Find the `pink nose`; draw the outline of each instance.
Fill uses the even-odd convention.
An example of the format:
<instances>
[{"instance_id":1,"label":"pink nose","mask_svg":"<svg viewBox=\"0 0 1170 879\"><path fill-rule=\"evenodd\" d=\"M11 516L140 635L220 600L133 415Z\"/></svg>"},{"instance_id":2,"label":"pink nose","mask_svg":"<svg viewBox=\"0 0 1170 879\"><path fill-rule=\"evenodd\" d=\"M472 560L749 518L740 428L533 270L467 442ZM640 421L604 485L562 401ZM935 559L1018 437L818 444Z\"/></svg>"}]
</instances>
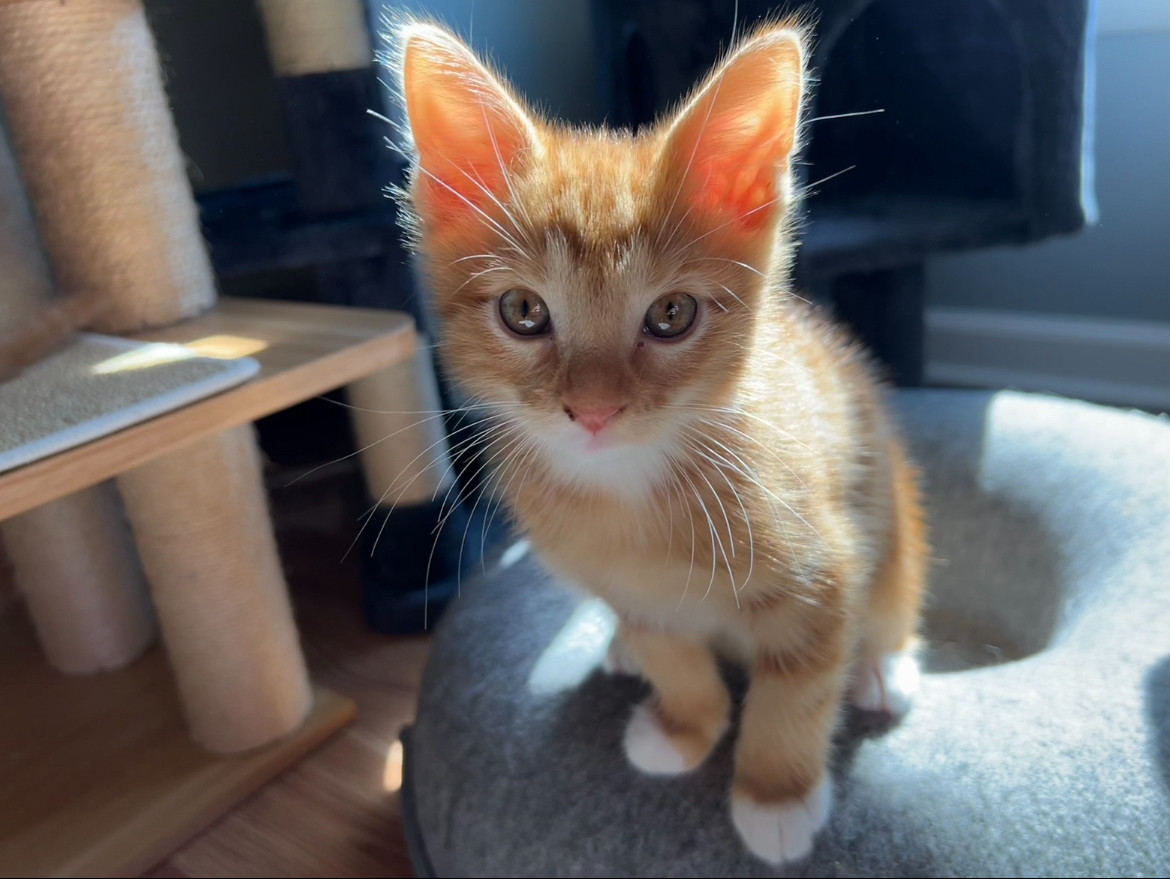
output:
<instances>
[{"instance_id":1,"label":"pink nose","mask_svg":"<svg viewBox=\"0 0 1170 879\"><path fill-rule=\"evenodd\" d=\"M565 407L565 411L571 420L578 423L592 434L596 435L624 410L624 406L608 406Z\"/></svg>"}]
</instances>

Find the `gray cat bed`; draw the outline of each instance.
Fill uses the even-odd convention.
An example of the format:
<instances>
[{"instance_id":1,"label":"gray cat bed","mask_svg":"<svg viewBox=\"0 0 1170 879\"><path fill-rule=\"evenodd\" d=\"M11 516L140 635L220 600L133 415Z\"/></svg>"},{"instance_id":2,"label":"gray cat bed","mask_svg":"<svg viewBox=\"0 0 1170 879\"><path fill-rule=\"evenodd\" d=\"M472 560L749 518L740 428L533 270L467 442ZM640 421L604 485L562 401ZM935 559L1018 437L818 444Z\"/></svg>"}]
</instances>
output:
<instances>
[{"instance_id":1,"label":"gray cat bed","mask_svg":"<svg viewBox=\"0 0 1170 879\"><path fill-rule=\"evenodd\" d=\"M1170 421L1043 397L1011 393L914 391L895 399L912 446L925 471L935 550L922 692L902 725L879 732L849 717L836 748L836 808L810 859L793 871L813 876L1166 876L1170 871L1170 483ZM672 780L642 776L627 764L620 744L627 716L646 691L638 680L599 672L610 620L597 605L552 583L517 544L484 576L466 584L437 632L415 724L405 735L404 818L416 868L422 876L767 876L776 872L746 853L731 826L725 801L731 775L730 736L698 772Z\"/></svg>"}]
</instances>

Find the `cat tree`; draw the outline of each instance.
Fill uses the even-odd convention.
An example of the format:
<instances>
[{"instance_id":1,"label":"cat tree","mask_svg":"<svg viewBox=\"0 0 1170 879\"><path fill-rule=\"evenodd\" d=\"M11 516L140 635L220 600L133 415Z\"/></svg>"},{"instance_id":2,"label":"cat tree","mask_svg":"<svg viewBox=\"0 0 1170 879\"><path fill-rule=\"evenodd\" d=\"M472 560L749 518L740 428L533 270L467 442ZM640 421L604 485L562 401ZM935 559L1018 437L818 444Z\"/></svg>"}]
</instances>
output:
<instances>
[{"instance_id":1,"label":"cat tree","mask_svg":"<svg viewBox=\"0 0 1170 879\"><path fill-rule=\"evenodd\" d=\"M204 353L210 341L248 343L261 366L254 382L0 476L0 531L45 657L59 672L86 674L125 667L162 635L190 737L208 752L247 755L227 761L169 744L153 751L159 766L138 768L134 724L168 723L169 699L118 716L78 715L77 748L92 751L82 763L93 787L115 780L108 812L95 813L84 778L52 779L52 766L77 767L57 753L41 754L45 767L27 757L0 780L0 789L37 791L28 809L53 798L41 825L28 820L0 844L0 873L108 873L141 869L352 716L352 703L310 686L268 514L251 420L408 359L414 347L410 320L400 314L275 304L216 302L215 286L160 75L156 51L140 0L0 0L0 95L14 154L33 209L29 214L13 164L0 154L0 263L26 281L14 313L25 319L51 297L50 270L59 290L95 294L105 306L94 325L100 331L189 344ZM77 692L32 669L0 669L0 694L37 692L37 705L14 705L14 733L35 751L36 709ZM119 681L157 679L151 657L126 669ZM30 216L34 215L49 265L40 256ZM126 766L93 765L114 751ZM93 728L94 718L114 729L109 736ZM51 722L70 715L64 705Z\"/></svg>"},{"instance_id":2,"label":"cat tree","mask_svg":"<svg viewBox=\"0 0 1170 879\"><path fill-rule=\"evenodd\" d=\"M0 89L12 138L56 280L63 290L98 288L107 307L94 328L115 334L168 325L211 308L215 291L144 11L137 0L105 0L95 3L18 2L0 6ZM240 751L261 745L296 729L309 709L309 688L267 522L254 443L246 432L214 437L121 475L124 498L195 738L215 751ZM84 602L37 601L43 584L61 584L60 574L45 569L88 542L78 539L61 540L60 521L76 515L75 535L116 519L111 492L66 499L26 515L9 550L41 630L85 631L89 626ZM144 603L135 596L137 578L126 578L100 602L121 642L110 664L120 664L141 651L150 632ZM94 671L103 665L94 655L66 670ZM25 547L55 546L51 558L37 558ZM184 545L183 532L200 533L202 541Z\"/></svg>"}]
</instances>

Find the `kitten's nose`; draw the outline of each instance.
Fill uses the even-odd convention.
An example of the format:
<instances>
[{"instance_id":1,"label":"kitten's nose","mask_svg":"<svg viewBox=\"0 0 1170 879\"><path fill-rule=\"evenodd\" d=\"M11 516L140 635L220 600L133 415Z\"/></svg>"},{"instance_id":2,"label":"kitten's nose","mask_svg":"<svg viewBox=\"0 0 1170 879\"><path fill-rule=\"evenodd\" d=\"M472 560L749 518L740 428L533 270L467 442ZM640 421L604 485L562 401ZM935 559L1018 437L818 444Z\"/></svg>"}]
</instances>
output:
<instances>
[{"instance_id":1,"label":"kitten's nose","mask_svg":"<svg viewBox=\"0 0 1170 879\"><path fill-rule=\"evenodd\" d=\"M613 406L609 405L595 406L580 406L572 407L565 405L564 410L571 420L578 423L592 434L596 435L624 410L625 406Z\"/></svg>"}]
</instances>

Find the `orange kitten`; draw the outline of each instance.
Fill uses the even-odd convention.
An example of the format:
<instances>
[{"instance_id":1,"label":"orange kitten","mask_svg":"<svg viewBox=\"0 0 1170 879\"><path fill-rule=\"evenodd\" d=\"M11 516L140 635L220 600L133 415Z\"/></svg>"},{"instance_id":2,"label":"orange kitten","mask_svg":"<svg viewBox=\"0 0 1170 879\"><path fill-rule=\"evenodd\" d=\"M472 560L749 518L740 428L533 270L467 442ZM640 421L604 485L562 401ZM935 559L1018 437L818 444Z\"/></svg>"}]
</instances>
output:
<instances>
[{"instance_id":1,"label":"orange kitten","mask_svg":"<svg viewBox=\"0 0 1170 879\"><path fill-rule=\"evenodd\" d=\"M740 721L730 808L733 822L750 851L774 864L804 857L831 810L830 741L846 694L862 709L905 712L918 675L911 653L923 587L926 548L916 480L862 353L788 289L793 201L790 169L804 94L804 32L794 23L764 27L739 45L673 117L644 133L572 129L538 118L453 35L433 25L402 26L397 61L417 159L406 202L440 322L445 368L498 418L494 452L506 501L550 569L607 600L619 617L622 651L653 687L653 696L634 711L624 739L633 766L656 775L689 771L702 763L728 727L731 706L712 648L742 660L752 674Z\"/></svg>"}]
</instances>

